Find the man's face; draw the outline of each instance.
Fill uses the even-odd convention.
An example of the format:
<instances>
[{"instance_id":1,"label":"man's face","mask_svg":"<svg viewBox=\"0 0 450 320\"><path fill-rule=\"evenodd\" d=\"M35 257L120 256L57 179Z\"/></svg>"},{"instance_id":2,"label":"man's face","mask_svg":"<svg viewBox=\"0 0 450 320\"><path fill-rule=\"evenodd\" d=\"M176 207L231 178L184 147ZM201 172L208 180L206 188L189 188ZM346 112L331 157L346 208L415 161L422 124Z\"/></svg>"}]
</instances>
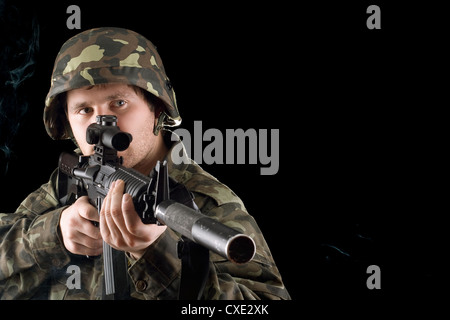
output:
<instances>
[{"instance_id":1,"label":"man's face","mask_svg":"<svg viewBox=\"0 0 450 320\"><path fill-rule=\"evenodd\" d=\"M68 119L70 124L75 138L84 156L93 154L93 145L86 143L86 130L89 125L96 122L96 115L115 115L118 119L117 124L122 131L129 133L134 137L128 149L117 154L124 157L124 166L134 168L139 171L142 168L147 168L149 163L154 162L152 156L158 153L158 137L153 134L153 129L155 121L155 116L153 111L151 111L148 104L141 95L137 94L132 87L124 84L106 84L108 85L93 86L72 90L67 93L67 109Z\"/></svg>"}]
</instances>

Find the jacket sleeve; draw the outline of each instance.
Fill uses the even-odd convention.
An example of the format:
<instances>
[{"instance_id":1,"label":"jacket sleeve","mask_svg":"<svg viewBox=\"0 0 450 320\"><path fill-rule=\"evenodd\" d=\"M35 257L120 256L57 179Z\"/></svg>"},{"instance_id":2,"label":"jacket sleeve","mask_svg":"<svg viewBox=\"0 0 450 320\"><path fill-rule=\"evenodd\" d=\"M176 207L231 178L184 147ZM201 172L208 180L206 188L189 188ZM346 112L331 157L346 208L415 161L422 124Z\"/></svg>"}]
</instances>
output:
<instances>
[{"instance_id":1,"label":"jacket sleeve","mask_svg":"<svg viewBox=\"0 0 450 320\"><path fill-rule=\"evenodd\" d=\"M273 300L283 300L290 299L290 295L284 285L280 274L272 257L271 253L262 233L253 217L247 213L240 203L231 202L215 207L207 213L208 216L215 217L224 224L252 237L256 246L256 252L254 257L250 262L243 264L235 264L216 254L211 253L211 262L214 268L211 268L209 278L204 293L204 299L239 300L264 300L268 299Z\"/></svg>"},{"instance_id":2,"label":"jacket sleeve","mask_svg":"<svg viewBox=\"0 0 450 320\"><path fill-rule=\"evenodd\" d=\"M54 187L56 185L57 171L52 174L49 182L43 185L25 199L14 213L0 213L0 299L30 299L38 292L42 292L43 286L54 268L60 268L71 261L65 249L60 235L58 226L61 213L64 208L59 206Z\"/></svg>"},{"instance_id":3,"label":"jacket sleeve","mask_svg":"<svg viewBox=\"0 0 450 320\"><path fill-rule=\"evenodd\" d=\"M229 300L290 299L289 293L284 286L281 277L259 228L253 218L241 208L239 203L227 203L218 207L210 197L207 204L203 203L202 210L206 210L208 216L215 218L220 217L221 222L251 236L256 244L256 254L252 261L241 265L235 264L216 254L210 252L210 264L209 273L202 298L206 300ZM134 261L129 271L137 293L142 295L146 299L177 299L181 274L181 261L177 255L177 243L181 236L168 228L165 233L147 249L146 253L138 261Z\"/></svg>"}]
</instances>

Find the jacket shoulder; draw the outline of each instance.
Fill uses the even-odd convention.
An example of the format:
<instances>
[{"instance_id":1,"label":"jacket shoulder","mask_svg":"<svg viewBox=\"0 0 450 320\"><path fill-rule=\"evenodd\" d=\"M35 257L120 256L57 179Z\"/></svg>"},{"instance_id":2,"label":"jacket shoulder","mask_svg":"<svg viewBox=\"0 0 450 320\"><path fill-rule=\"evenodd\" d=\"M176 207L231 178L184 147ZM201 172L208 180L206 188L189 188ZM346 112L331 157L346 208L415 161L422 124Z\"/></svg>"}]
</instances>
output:
<instances>
[{"instance_id":1,"label":"jacket shoulder","mask_svg":"<svg viewBox=\"0 0 450 320\"><path fill-rule=\"evenodd\" d=\"M231 189L216 178L204 170L196 163L191 163L181 171L174 169L171 175L175 180L185 185L186 188L191 192L203 195L213 199L218 207L230 203L234 203L240 206L243 211L245 208L243 202Z\"/></svg>"},{"instance_id":2,"label":"jacket shoulder","mask_svg":"<svg viewBox=\"0 0 450 320\"><path fill-rule=\"evenodd\" d=\"M46 211L53 208L59 207L59 203L57 193L57 185L58 173L57 168L52 174L48 182L44 184L39 188L28 196L20 205L17 211L25 209L35 214L42 214Z\"/></svg>"}]
</instances>

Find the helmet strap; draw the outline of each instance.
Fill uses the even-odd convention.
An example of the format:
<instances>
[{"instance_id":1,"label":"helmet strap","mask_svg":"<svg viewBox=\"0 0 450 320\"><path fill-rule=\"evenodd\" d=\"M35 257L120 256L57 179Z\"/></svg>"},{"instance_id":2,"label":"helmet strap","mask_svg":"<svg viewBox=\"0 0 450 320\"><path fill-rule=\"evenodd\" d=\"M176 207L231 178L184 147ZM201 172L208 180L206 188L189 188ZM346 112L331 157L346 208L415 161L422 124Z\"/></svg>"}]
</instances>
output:
<instances>
[{"instance_id":1,"label":"helmet strap","mask_svg":"<svg viewBox=\"0 0 450 320\"><path fill-rule=\"evenodd\" d=\"M166 112L160 112L159 116L157 117L157 121L155 126L154 127L153 132L155 136L158 136L159 132L163 127L167 116L165 113Z\"/></svg>"}]
</instances>

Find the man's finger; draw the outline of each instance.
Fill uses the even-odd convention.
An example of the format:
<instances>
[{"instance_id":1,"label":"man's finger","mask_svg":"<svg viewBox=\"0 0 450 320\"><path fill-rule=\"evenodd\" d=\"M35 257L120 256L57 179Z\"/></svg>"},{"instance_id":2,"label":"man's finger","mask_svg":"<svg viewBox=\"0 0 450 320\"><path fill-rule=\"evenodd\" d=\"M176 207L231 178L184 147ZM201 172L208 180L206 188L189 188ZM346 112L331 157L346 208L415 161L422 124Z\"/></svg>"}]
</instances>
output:
<instances>
[{"instance_id":1,"label":"man's finger","mask_svg":"<svg viewBox=\"0 0 450 320\"><path fill-rule=\"evenodd\" d=\"M75 242L81 245L90 249L98 250L102 248L103 246L103 242L101 238L101 236L99 239L90 237L88 235L81 233L80 232L78 238Z\"/></svg>"},{"instance_id":2,"label":"man's finger","mask_svg":"<svg viewBox=\"0 0 450 320\"><path fill-rule=\"evenodd\" d=\"M112 196L111 205L111 214L113 221L114 219L115 224L121 233L124 237L130 233L127 227L128 227L125 219L129 212L133 212L134 216L138 216L134 213L134 206L131 200L131 205L125 201L129 195L127 194L123 194L124 188L125 183L121 180L117 180L115 186Z\"/></svg>"},{"instance_id":3,"label":"man's finger","mask_svg":"<svg viewBox=\"0 0 450 320\"><path fill-rule=\"evenodd\" d=\"M112 192L110 190L111 196L109 211L113 219L118 226L122 224L123 224L122 205L122 201L124 189L124 182L121 180L116 180Z\"/></svg>"},{"instance_id":4,"label":"man's finger","mask_svg":"<svg viewBox=\"0 0 450 320\"><path fill-rule=\"evenodd\" d=\"M111 245L113 241L114 242L122 238L121 233L116 224L112 216L114 210L114 215L119 215L116 209L113 208L113 203L115 196L114 190L115 190L117 182L113 182L107 196L105 198L104 203L101 210L101 218L100 227L102 236L105 241Z\"/></svg>"},{"instance_id":5,"label":"man's finger","mask_svg":"<svg viewBox=\"0 0 450 320\"><path fill-rule=\"evenodd\" d=\"M72 252L76 254L83 255L92 256L96 256L100 255L103 251L103 245L102 245L98 247L97 246L92 248L85 245L84 244L76 243Z\"/></svg>"},{"instance_id":6,"label":"man's finger","mask_svg":"<svg viewBox=\"0 0 450 320\"><path fill-rule=\"evenodd\" d=\"M143 226L143 224L139 217L136 213L132 198L130 194L124 194L122 204L123 219L124 219L125 226L128 232L134 235L139 236Z\"/></svg>"},{"instance_id":7,"label":"man's finger","mask_svg":"<svg viewBox=\"0 0 450 320\"><path fill-rule=\"evenodd\" d=\"M78 228L79 232L80 232L93 239L101 239L101 234L99 228L91 223L91 221L87 221L85 220L81 222Z\"/></svg>"},{"instance_id":8,"label":"man's finger","mask_svg":"<svg viewBox=\"0 0 450 320\"><path fill-rule=\"evenodd\" d=\"M98 222L99 220L98 210L89 202L89 198L87 196L83 196L77 200L78 204L78 212L80 216L88 220Z\"/></svg>"},{"instance_id":9,"label":"man's finger","mask_svg":"<svg viewBox=\"0 0 450 320\"><path fill-rule=\"evenodd\" d=\"M100 213L100 229L102 238L106 241L106 239L109 239L110 235L110 230L109 230L106 218L106 214L105 213L108 209L109 205L108 204L109 200L109 196L107 195L104 199L102 205Z\"/></svg>"}]
</instances>

